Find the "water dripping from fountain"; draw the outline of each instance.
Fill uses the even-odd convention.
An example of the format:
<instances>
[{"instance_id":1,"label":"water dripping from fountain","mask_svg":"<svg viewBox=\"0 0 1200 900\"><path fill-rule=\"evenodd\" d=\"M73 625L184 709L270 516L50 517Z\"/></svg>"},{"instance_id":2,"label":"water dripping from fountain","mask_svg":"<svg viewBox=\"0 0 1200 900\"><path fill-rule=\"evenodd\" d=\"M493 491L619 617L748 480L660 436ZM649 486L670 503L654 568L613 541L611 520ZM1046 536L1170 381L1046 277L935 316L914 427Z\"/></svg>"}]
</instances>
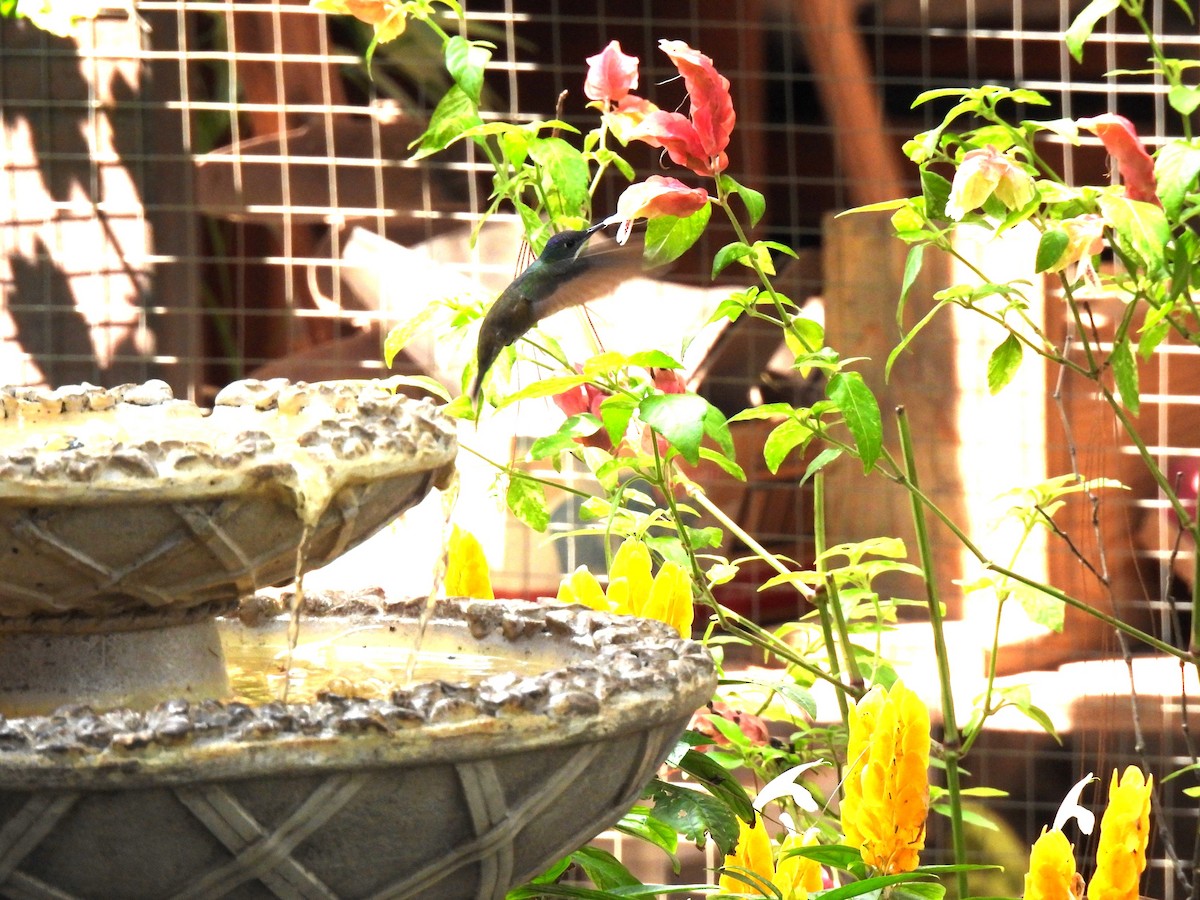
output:
<instances>
[{"instance_id":1,"label":"water dripping from fountain","mask_svg":"<svg viewBox=\"0 0 1200 900\"><path fill-rule=\"evenodd\" d=\"M289 688L292 680L292 670L295 651L299 640L301 611L304 597L303 582L309 545L314 531L314 524L305 521L296 554L295 573L292 596L289 609L289 620L287 634L287 654L280 700L285 703L288 701Z\"/></svg>"},{"instance_id":2,"label":"water dripping from fountain","mask_svg":"<svg viewBox=\"0 0 1200 900\"><path fill-rule=\"evenodd\" d=\"M443 594L448 563L448 553L453 526L453 514L458 500L460 489L460 475L456 469L450 477L445 487L441 489L442 537L440 544L442 551L435 562L431 590L423 600L418 618L415 638L405 675L405 685L414 684L422 640L432 615L435 604L433 598Z\"/></svg>"}]
</instances>

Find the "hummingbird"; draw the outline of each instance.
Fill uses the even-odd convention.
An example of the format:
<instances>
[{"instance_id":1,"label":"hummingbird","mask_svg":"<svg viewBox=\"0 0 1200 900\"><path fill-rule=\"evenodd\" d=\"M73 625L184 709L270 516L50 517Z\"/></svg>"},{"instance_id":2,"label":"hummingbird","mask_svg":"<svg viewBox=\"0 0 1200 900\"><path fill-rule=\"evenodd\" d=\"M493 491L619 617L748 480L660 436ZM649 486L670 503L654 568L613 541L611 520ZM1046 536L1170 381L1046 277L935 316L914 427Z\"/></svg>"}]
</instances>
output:
<instances>
[{"instance_id":1,"label":"hummingbird","mask_svg":"<svg viewBox=\"0 0 1200 900\"><path fill-rule=\"evenodd\" d=\"M479 331L476 355L477 369L470 395L473 403L478 401L483 379L503 349L513 343L546 316L570 307L581 305L602 294L616 282L633 273L629 255L618 252L585 255L583 252L591 236L611 222L605 220L586 229L564 231L551 236L541 253L500 295L485 314ZM615 278L582 278L588 274L603 268L614 274Z\"/></svg>"}]
</instances>

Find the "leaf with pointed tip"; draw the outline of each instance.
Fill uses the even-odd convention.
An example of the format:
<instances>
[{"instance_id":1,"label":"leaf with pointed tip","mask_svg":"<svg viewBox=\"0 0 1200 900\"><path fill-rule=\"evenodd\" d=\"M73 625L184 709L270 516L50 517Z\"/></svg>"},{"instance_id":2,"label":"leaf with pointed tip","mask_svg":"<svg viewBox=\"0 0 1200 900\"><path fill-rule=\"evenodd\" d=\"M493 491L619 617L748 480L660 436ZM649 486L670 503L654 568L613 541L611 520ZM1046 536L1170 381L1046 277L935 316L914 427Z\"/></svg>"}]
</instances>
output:
<instances>
[{"instance_id":1,"label":"leaf with pointed tip","mask_svg":"<svg viewBox=\"0 0 1200 900\"><path fill-rule=\"evenodd\" d=\"M711 216L711 202L692 215L682 218L671 216L663 216L648 220L645 243L645 255L648 264L654 266L667 264L679 258L697 241L703 232Z\"/></svg>"},{"instance_id":2,"label":"leaf with pointed tip","mask_svg":"<svg viewBox=\"0 0 1200 900\"><path fill-rule=\"evenodd\" d=\"M1093 0L1084 9L1079 12L1063 35L1067 48L1077 63L1082 61L1083 46L1090 37L1096 25L1104 18L1120 7L1120 0Z\"/></svg>"},{"instance_id":3,"label":"leaf with pointed tip","mask_svg":"<svg viewBox=\"0 0 1200 900\"><path fill-rule=\"evenodd\" d=\"M508 489L506 493L506 503L511 512L520 520L539 533L544 532L549 525L550 515L543 485L534 479L515 473L510 473Z\"/></svg>"},{"instance_id":4,"label":"leaf with pointed tip","mask_svg":"<svg viewBox=\"0 0 1200 900\"><path fill-rule=\"evenodd\" d=\"M462 88L456 84L451 86L436 107L426 130L415 143L417 149L411 158L416 161L443 150L461 138L464 131L481 123L477 105Z\"/></svg>"},{"instance_id":5,"label":"leaf with pointed tip","mask_svg":"<svg viewBox=\"0 0 1200 900\"><path fill-rule=\"evenodd\" d=\"M706 418L711 408L707 400L695 394L663 394L648 396L641 401L638 408L641 419L661 435L692 465L699 463L699 449L706 430Z\"/></svg>"},{"instance_id":6,"label":"leaf with pointed tip","mask_svg":"<svg viewBox=\"0 0 1200 900\"><path fill-rule=\"evenodd\" d=\"M832 376L827 384L826 393L829 399L836 403L855 442L864 472L869 472L877 460L882 449L882 421L878 403L859 372L841 371Z\"/></svg>"},{"instance_id":7,"label":"leaf with pointed tip","mask_svg":"<svg viewBox=\"0 0 1200 900\"><path fill-rule=\"evenodd\" d=\"M459 35L453 35L447 41L444 51L446 69L456 83L476 106L480 101L486 67L491 57L491 51L495 46L485 42L473 42Z\"/></svg>"},{"instance_id":8,"label":"leaf with pointed tip","mask_svg":"<svg viewBox=\"0 0 1200 900\"><path fill-rule=\"evenodd\" d=\"M987 380L990 393L994 395L1010 383L1020 366L1023 356L1023 348L1019 339L1010 332L1005 338L993 351L989 358L987 366Z\"/></svg>"},{"instance_id":9,"label":"leaf with pointed tip","mask_svg":"<svg viewBox=\"0 0 1200 900\"><path fill-rule=\"evenodd\" d=\"M1130 345L1129 338L1125 336L1113 346L1110 360L1118 393L1122 403L1131 414L1137 415L1140 408L1140 395L1137 363Z\"/></svg>"}]
</instances>

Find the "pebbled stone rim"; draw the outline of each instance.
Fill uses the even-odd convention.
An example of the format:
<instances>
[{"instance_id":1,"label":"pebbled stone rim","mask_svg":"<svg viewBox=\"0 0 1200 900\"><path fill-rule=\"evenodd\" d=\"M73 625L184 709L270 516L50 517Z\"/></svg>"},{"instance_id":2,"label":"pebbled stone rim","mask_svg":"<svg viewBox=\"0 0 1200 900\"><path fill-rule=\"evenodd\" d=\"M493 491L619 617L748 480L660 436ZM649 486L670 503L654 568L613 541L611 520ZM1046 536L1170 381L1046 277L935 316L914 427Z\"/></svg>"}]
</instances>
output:
<instances>
[{"instance_id":1,"label":"pebbled stone rim","mask_svg":"<svg viewBox=\"0 0 1200 900\"><path fill-rule=\"evenodd\" d=\"M149 710L96 710L82 706L65 706L46 716L0 719L0 784L82 785L110 779L196 780L207 767L226 777L270 764L302 769L344 766L365 753L373 760L397 762L425 757L437 746L442 756L495 752L543 742L552 743L585 731L616 732L648 720L678 718L705 703L716 684L712 659L700 643L684 639L663 623L546 602L457 599L436 600L430 627L462 627L474 640L495 644L557 646L563 664L536 675L496 674L471 685L437 680L394 689L387 699L365 700L326 694L311 703L270 703L254 706L238 702L166 700ZM422 601L389 601L380 590L350 594L322 594L306 600L305 616L373 616L400 621L415 621ZM251 625L272 617L287 604L286 596L261 594L244 601L238 618Z\"/></svg>"}]
</instances>

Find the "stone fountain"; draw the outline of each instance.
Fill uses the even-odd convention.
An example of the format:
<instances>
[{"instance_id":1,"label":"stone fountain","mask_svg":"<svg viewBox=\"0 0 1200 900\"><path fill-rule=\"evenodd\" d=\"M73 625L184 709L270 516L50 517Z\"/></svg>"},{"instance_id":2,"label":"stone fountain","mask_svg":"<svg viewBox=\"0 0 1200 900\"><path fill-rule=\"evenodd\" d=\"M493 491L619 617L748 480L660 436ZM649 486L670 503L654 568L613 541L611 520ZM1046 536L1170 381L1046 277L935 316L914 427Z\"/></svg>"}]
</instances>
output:
<instances>
[{"instance_id":1,"label":"stone fountain","mask_svg":"<svg viewBox=\"0 0 1200 900\"><path fill-rule=\"evenodd\" d=\"M209 411L173 397L165 384L0 391L0 895L51 898L497 898L618 819L630 807L716 682L705 650L664 625L547 602L389 599L379 591L341 596L262 591L289 583L365 539L452 477L456 445L452 426L431 403L397 396L376 383L297 384L247 381L228 386ZM251 648L291 646L297 608L304 637L438 654L448 660L492 659L485 675L406 680L366 691L339 674L307 696L251 702L232 697L226 656Z\"/></svg>"}]
</instances>

